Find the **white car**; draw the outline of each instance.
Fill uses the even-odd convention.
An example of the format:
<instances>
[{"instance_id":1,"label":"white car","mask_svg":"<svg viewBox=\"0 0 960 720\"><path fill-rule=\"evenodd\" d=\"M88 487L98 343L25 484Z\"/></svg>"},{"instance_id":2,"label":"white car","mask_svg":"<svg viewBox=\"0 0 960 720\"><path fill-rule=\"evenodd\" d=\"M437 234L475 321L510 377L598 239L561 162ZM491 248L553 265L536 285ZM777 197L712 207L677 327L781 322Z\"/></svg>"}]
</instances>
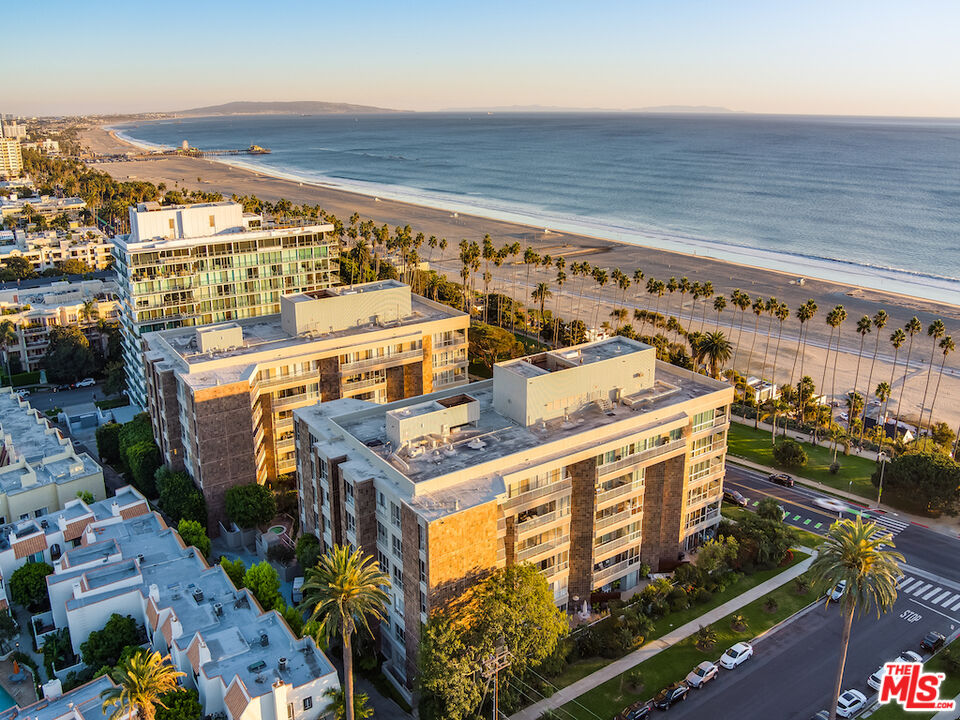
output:
<instances>
[{"instance_id":1,"label":"white car","mask_svg":"<svg viewBox=\"0 0 960 720\"><path fill-rule=\"evenodd\" d=\"M922 657L917 652L909 651L904 651L892 662L903 663L923 663ZM875 690L879 690L886 667L882 666L869 677L867 682L868 686Z\"/></svg>"},{"instance_id":2,"label":"white car","mask_svg":"<svg viewBox=\"0 0 960 720\"><path fill-rule=\"evenodd\" d=\"M687 675L685 679L688 685L692 687L699 688L706 684L709 681L715 678L718 672L717 666L714 663L707 661L702 662Z\"/></svg>"},{"instance_id":3,"label":"white car","mask_svg":"<svg viewBox=\"0 0 960 720\"><path fill-rule=\"evenodd\" d=\"M838 602L844 595L846 588L846 581L841 579L828 594L829 601Z\"/></svg>"},{"instance_id":4,"label":"white car","mask_svg":"<svg viewBox=\"0 0 960 720\"><path fill-rule=\"evenodd\" d=\"M92 378L84 378L76 383L76 388L94 386L97 382Z\"/></svg>"},{"instance_id":5,"label":"white car","mask_svg":"<svg viewBox=\"0 0 960 720\"><path fill-rule=\"evenodd\" d=\"M845 718L850 718L866 706L866 697L860 692L850 688L840 695L837 707L837 716Z\"/></svg>"},{"instance_id":6,"label":"white car","mask_svg":"<svg viewBox=\"0 0 960 720\"><path fill-rule=\"evenodd\" d=\"M732 669L738 666L753 656L753 648L749 643L741 642L736 644L725 652L721 657L719 661L720 665L726 669Z\"/></svg>"}]
</instances>

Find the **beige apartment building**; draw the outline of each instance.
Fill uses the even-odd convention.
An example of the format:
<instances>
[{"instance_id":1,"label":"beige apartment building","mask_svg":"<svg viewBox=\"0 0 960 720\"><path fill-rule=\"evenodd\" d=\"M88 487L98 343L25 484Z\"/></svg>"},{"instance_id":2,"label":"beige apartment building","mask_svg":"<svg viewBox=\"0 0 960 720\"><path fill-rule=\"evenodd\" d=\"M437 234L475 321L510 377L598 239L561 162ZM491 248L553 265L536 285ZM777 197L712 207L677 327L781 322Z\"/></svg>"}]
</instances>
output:
<instances>
[{"instance_id":1,"label":"beige apartment building","mask_svg":"<svg viewBox=\"0 0 960 720\"><path fill-rule=\"evenodd\" d=\"M224 492L234 485L272 480L295 470L293 409L339 398L358 398L374 403L385 403L467 383L467 315L411 293L409 286L391 280L283 296L280 314L217 325L149 333L143 337L148 409L165 463L186 470L205 494L213 528L220 519Z\"/></svg>"},{"instance_id":2,"label":"beige apartment building","mask_svg":"<svg viewBox=\"0 0 960 720\"><path fill-rule=\"evenodd\" d=\"M679 554L711 536L719 522L732 387L725 383L657 361L654 348L624 337L612 338L496 364L493 379L377 407L349 398L294 411L302 529L315 533L326 547L347 542L376 557L392 578L391 607L379 634L388 674L406 693L412 687L421 624L433 609L443 606L488 570L526 561L539 567L549 581L557 605L574 613L597 591L625 591L639 583L641 562L655 569L677 562Z\"/></svg>"},{"instance_id":3,"label":"beige apartment building","mask_svg":"<svg viewBox=\"0 0 960 720\"><path fill-rule=\"evenodd\" d=\"M22 155L19 140L12 138L7 138L0 136L0 179L9 179L18 178L22 173L23 168Z\"/></svg>"},{"instance_id":4,"label":"beige apartment building","mask_svg":"<svg viewBox=\"0 0 960 720\"><path fill-rule=\"evenodd\" d=\"M7 231L0 231L0 264L13 257L20 257L27 261L37 273L56 268L61 264L70 260L76 260L84 263L94 270L102 270L108 268L113 260L111 241L97 228L90 226L72 228L68 231L58 230L50 230L37 232L28 232L18 229Z\"/></svg>"}]
</instances>

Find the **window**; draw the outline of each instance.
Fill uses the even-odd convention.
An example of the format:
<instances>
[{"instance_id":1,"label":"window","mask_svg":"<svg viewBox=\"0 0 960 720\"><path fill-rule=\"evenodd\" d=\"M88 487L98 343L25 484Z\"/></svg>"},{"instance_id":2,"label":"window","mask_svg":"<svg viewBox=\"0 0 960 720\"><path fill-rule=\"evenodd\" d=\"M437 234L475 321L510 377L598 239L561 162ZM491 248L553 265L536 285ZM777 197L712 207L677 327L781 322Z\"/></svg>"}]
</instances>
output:
<instances>
[{"instance_id":1,"label":"window","mask_svg":"<svg viewBox=\"0 0 960 720\"><path fill-rule=\"evenodd\" d=\"M377 524L377 540L385 545L387 544L388 533L387 530L383 524L378 521Z\"/></svg>"},{"instance_id":2,"label":"window","mask_svg":"<svg viewBox=\"0 0 960 720\"><path fill-rule=\"evenodd\" d=\"M346 527L348 532L355 532L356 528L356 524L354 516L350 513L346 513Z\"/></svg>"},{"instance_id":3,"label":"window","mask_svg":"<svg viewBox=\"0 0 960 720\"><path fill-rule=\"evenodd\" d=\"M34 517L37 518L41 517L43 515L47 514L49 508L45 507L41 507L43 508L36 509L34 512Z\"/></svg>"},{"instance_id":4,"label":"window","mask_svg":"<svg viewBox=\"0 0 960 720\"><path fill-rule=\"evenodd\" d=\"M170 230L174 230L175 228L175 220L171 217L168 221L168 225Z\"/></svg>"},{"instance_id":5,"label":"window","mask_svg":"<svg viewBox=\"0 0 960 720\"><path fill-rule=\"evenodd\" d=\"M391 514L392 522L395 527L400 528L401 526L401 522L400 507L394 503L391 502Z\"/></svg>"},{"instance_id":6,"label":"window","mask_svg":"<svg viewBox=\"0 0 960 720\"><path fill-rule=\"evenodd\" d=\"M30 519L29 518L29 513L23 513L25 514L21 514L19 519L22 520Z\"/></svg>"},{"instance_id":7,"label":"window","mask_svg":"<svg viewBox=\"0 0 960 720\"><path fill-rule=\"evenodd\" d=\"M426 582L426 568L424 560L420 559L419 562L419 578L420 582Z\"/></svg>"},{"instance_id":8,"label":"window","mask_svg":"<svg viewBox=\"0 0 960 720\"><path fill-rule=\"evenodd\" d=\"M403 554L402 549L402 540L396 536L392 536L392 547L393 555L399 559L402 559Z\"/></svg>"},{"instance_id":9,"label":"window","mask_svg":"<svg viewBox=\"0 0 960 720\"><path fill-rule=\"evenodd\" d=\"M215 216L213 215L209 215L209 227L215 227Z\"/></svg>"},{"instance_id":10,"label":"window","mask_svg":"<svg viewBox=\"0 0 960 720\"><path fill-rule=\"evenodd\" d=\"M378 490L377 493L377 504L378 508L382 508L385 509L386 505L384 493Z\"/></svg>"},{"instance_id":11,"label":"window","mask_svg":"<svg viewBox=\"0 0 960 720\"><path fill-rule=\"evenodd\" d=\"M313 705L313 701L312 697L307 697L303 699L303 709L304 711L312 709Z\"/></svg>"},{"instance_id":12,"label":"window","mask_svg":"<svg viewBox=\"0 0 960 720\"><path fill-rule=\"evenodd\" d=\"M421 590L419 594L420 600L420 609L421 613L426 613L427 611L426 597L425 593Z\"/></svg>"},{"instance_id":13,"label":"window","mask_svg":"<svg viewBox=\"0 0 960 720\"><path fill-rule=\"evenodd\" d=\"M419 544L418 546L420 550L426 550L426 532L425 528L422 524L418 524L418 538Z\"/></svg>"},{"instance_id":14,"label":"window","mask_svg":"<svg viewBox=\"0 0 960 720\"><path fill-rule=\"evenodd\" d=\"M287 703L287 716L288 720L292 720L294 717L294 704L292 703Z\"/></svg>"},{"instance_id":15,"label":"window","mask_svg":"<svg viewBox=\"0 0 960 720\"><path fill-rule=\"evenodd\" d=\"M402 572L400 568L394 565L393 570L393 581L394 587L398 590L402 591L403 587L403 579Z\"/></svg>"},{"instance_id":16,"label":"window","mask_svg":"<svg viewBox=\"0 0 960 720\"><path fill-rule=\"evenodd\" d=\"M323 458L319 458L319 475L321 479L327 479L328 475L328 465L327 461Z\"/></svg>"},{"instance_id":17,"label":"window","mask_svg":"<svg viewBox=\"0 0 960 720\"><path fill-rule=\"evenodd\" d=\"M401 642L405 642L404 631L402 627L399 624L395 626L395 635L397 640Z\"/></svg>"},{"instance_id":18,"label":"window","mask_svg":"<svg viewBox=\"0 0 960 720\"><path fill-rule=\"evenodd\" d=\"M390 564L387 555L383 552L378 550L378 561L382 571L389 574L390 568Z\"/></svg>"},{"instance_id":19,"label":"window","mask_svg":"<svg viewBox=\"0 0 960 720\"><path fill-rule=\"evenodd\" d=\"M345 483L345 495L347 504L354 504L354 487L352 483Z\"/></svg>"}]
</instances>

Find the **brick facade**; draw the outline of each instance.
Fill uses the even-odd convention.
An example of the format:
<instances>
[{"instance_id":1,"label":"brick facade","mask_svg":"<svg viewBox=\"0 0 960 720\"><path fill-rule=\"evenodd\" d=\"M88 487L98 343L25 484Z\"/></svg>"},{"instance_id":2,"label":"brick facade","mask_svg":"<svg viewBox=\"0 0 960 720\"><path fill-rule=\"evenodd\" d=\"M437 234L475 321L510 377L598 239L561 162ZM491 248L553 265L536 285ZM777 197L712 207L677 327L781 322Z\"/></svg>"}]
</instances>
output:
<instances>
[{"instance_id":1,"label":"brick facade","mask_svg":"<svg viewBox=\"0 0 960 720\"><path fill-rule=\"evenodd\" d=\"M596 459L592 457L568 466L571 482L570 550L568 584L568 597L589 598L592 588L594 533L596 494L595 488L596 478Z\"/></svg>"}]
</instances>

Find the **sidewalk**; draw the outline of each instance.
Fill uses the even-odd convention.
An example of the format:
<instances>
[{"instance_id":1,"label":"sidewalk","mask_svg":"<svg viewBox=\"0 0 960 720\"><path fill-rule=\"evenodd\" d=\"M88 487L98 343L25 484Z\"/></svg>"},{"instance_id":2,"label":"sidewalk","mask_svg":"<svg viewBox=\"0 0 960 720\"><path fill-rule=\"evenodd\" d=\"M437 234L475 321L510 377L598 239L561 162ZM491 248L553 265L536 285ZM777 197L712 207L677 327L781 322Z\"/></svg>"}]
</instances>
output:
<instances>
[{"instance_id":1,"label":"sidewalk","mask_svg":"<svg viewBox=\"0 0 960 720\"><path fill-rule=\"evenodd\" d=\"M701 626L713 623L778 588L805 572L813 562L814 556L812 555L787 570L649 643L635 651L566 687L559 690L550 697L532 705L511 716L509 720L537 720L545 712L562 706L586 692L623 673L658 654L669 647L696 633Z\"/></svg>"}]
</instances>

